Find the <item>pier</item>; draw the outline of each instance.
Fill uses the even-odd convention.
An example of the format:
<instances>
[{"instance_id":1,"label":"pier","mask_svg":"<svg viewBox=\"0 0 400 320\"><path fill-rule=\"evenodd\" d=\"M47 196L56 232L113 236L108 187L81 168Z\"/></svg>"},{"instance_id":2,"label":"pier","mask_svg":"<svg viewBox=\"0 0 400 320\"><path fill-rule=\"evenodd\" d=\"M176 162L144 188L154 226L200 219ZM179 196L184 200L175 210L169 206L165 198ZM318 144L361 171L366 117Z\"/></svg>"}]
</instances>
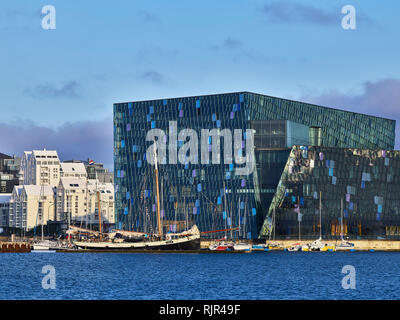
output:
<instances>
[{"instance_id":1,"label":"pier","mask_svg":"<svg viewBox=\"0 0 400 320\"><path fill-rule=\"evenodd\" d=\"M24 253L31 252L31 248L30 243L26 242L0 242L1 253Z\"/></svg>"}]
</instances>

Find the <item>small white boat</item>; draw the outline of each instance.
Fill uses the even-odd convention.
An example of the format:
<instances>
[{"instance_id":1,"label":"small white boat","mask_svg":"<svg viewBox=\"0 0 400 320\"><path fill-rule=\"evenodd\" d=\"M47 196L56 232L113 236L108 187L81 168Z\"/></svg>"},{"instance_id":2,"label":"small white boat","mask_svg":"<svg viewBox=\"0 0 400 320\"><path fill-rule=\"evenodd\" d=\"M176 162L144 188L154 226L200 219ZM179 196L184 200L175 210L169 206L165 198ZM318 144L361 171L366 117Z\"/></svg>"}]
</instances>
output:
<instances>
[{"instance_id":1,"label":"small white boat","mask_svg":"<svg viewBox=\"0 0 400 320\"><path fill-rule=\"evenodd\" d=\"M347 241L342 240L341 243L335 246L336 247L336 251L348 251L353 250L355 246L354 244Z\"/></svg>"},{"instance_id":2,"label":"small white boat","mask_svg":"<svg viewBox=\"0 0 400 320\"><path fill-rule=\"evenodd\" d=\"M58 242L47 240L43 240L45 241L42 241L34 243L32 247L34 251L44 251L53 250L58 246Z\"/></svg>"},{"instance_id":3,"label":"small white boat","mask_svg":"<svg viewBox=\"0 0 400 320\"><path fill-rule=\"evenodd\" d=\"M75 247L72 243L63 243L59 241L45 240L44 240L32 244L32 251L50 251L54 252L61 249L63 250L72 249Z\"/></svg>"},{"instance_id":4,"label":"small white boat","mask_svg":"<svg viewBox=\"0 0 400 320\"><path fill-rule=\"evenodd\" d=\"M235 243L233 246L234 250L239 251L250 251L252 248L253 247L249 244L247 243Z\"/></svg>"}]
</instances>

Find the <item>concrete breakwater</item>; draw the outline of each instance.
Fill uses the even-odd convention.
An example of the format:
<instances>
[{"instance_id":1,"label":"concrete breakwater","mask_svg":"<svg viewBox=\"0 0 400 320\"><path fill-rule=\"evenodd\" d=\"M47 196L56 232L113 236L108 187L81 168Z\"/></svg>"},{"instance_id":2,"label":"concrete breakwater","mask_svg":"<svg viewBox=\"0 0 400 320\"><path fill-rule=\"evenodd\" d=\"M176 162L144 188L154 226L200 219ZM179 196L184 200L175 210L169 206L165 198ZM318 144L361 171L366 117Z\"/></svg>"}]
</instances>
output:
<instances>
[{"instance_id":1,"label":"concrete breakwater","mask_svg":"<svg viewBox=\"0 0 400 320\"><path fill-rule=\"evenodd\" d=\"M29 243L27 242L0 242L0 246L1 250L0 252L5 253L9 253L11 252L16 253L20 253L31 252L31 247Z\"/></svg>"}]
</instances>

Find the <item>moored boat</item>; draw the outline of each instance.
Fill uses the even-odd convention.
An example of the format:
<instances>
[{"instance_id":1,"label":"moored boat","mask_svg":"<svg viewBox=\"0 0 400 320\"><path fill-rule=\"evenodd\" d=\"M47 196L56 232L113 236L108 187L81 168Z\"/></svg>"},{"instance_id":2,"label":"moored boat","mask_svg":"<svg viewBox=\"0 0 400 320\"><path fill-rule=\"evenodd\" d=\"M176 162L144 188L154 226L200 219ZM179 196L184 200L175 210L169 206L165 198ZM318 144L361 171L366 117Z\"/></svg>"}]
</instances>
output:
<instances>
[{"instance_id":1,"label":"moored boat","mask_svg":"<svg viewBox=\"0 0 400 320\"><path fill-rule=\"evenodd\" d=\"M73 249L74 245L71 243L64 243L59 241L49 240L42 240L44 241L34 242L32 245L31 243L32 251L52 251Z\"/></svg>"},{"instance_id":2,"label":"moored boat","mask_svg":"<svg viewBox=\"0 0 400 320\"><path fill-rule=\"evenodd\" d=\"M50 250L50 246L47 244L39 243L35 243L37 244L33 244L32 249L32 251L46 251Z\"/></svg>"},{"instance_id":3,"label":"moored boat","mask_svg":"<svg viewBox=\"0 0 400 320\"><path fill-rule=\"evenodd\" d=\"M73 241L77 248L95 250L153 250L200 250L200 232L196 225L193 225L190 230L179 233L171 233L163 234L163 227L161 220L160 198L158 176L158 162L156 144L154 144L154 162L155 168L154 172L156 188L156 209L157 215L156 220L158 232L150 234L138 232L134 232L119 230L111 234L104 235L101 230L100 194L98 191L99 233L98 231L99 241Z\"/></svg>"},{"instance_id":4,"label":"moored boat","mask_svg":"<svg viewBox=\"0 0 400 320\"><path fill-rule=\"evenodd\" d=\"M355 245L354 244L344 240L342 240L341 243L336 245L335 248L336 251L350 251L354 250Z\"/></svg>"},{"instance_id":5,"label":"moored boat","mask_svg":"<svg viewBox=\"0 0 400 320\"><path fill-rule=\"evenodd\" d=\"M249 251L253 248L252 247L250 244L246 243L241 242L243 243L235 243L233 246L234 250L239 251Z\"/></svg>"},{"instance_id":6,"label":"moored boat","mask_svg":"<svg viewBox=\"0 0 400 320\"><path fill-rule=\"evenodd\" d=\"M257 250L261 251L265 251L264 250L266 246L263 244L255 244L253 245L252 246L252 250L256 250L257 252Z\"/></svg>"},{"instance_id":7,"label":"moored boat","mask_svg":"<svg viewBox=\"0 0 400 320\"><path fill-rule=\"evenodd\" d=\"M291 246L287 248L287 251L293 252L302 251L302 247L300 243L296 243Z\"/></svg>"},{"instance_id":8,"label":"moored boat","mask_svg":"<svg viewBox=\"0 0 400 320\"><path fill-rule=\"evenodd\" d=\"M223 241L221 241L226 238L224 238L220 240L218 240L209 246L209 250L214 251L227 251L234 250L234 244L230 242Z\"/></svg>"},{"instance_id":9,"label":"moored boat","mask_svg":"<svg viewBox=\"0 0 400 320\"><path fill-rule=\"evenodd\" d=\"M224 243L220 243L222 244L211 245L209 248L209 250L216 251L228 251L233 250L233 246L232 244Z\"/></svg>"},{"instance_id":10,"label":"moored boat","mask_svg":"<svg viewBox=\"0 0 400 320\"><path fill-rule=\"evenodd\" d=\"M169 234L161 238L155 238L147 240L134 242L130 241L125 241L120 239L114 240L87 242L89 241L74 241L74 243L78 248L96 250L121 250L119 251L128 250L200 250L200 232L195 224L190 230L181 234Z\"/></svg>"},{"instance_id":11,"label":"moored boat","mask_svg":"<svg viewBox=\"0 0 400 320\"><path fill-rule=\"evenodd\" d=\"M340 233L341 240L340 244L336 244L335 249L337 251L354 251L354 244L344 240L344 236L343 217L343 199L341 199L341 216L340 220L341 224Z\"/></svg>"},{"instance_id":12,"label":"moored boat","mask_svg":"<svg viewBox=\"0 0 400 320\"><path fill-rule=\"evenodd\" d=\"M273 243L271 244L266 244L265 249L272 250L282 250L283 248L284 247L280 244L277 244Z\"/></svg>"}]
</instances>

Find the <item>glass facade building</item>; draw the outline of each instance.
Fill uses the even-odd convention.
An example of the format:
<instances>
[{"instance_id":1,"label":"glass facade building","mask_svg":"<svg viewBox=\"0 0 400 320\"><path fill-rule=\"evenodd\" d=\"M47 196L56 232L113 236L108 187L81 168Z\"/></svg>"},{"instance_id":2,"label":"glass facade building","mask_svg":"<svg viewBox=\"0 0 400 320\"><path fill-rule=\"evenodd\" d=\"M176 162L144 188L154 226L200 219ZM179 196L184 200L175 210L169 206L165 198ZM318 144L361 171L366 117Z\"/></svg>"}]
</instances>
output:
<instances>
[{"instance_id":1,"label":"glass facade building","mask_svg":"<svg viewBox=\"0 0 400 320\"><path fill-rule=\"evenodd\" d=\"M275 200L282 184L282 175L295 145L319 144L323 147L391 150L394 146L395 121L299 102L246 92L120 103L114 104L114 163L116 220L118 228L149 232L154 231L156 218L156 204L154 176L154 166L147 161L148 149L154 143L145 139L151 130L159 129L158 146L165 147L165 152L159 154L160 200L164 232L183 230L186 225L196 223L202 232L235 228L231 235L242 238L255 238L266 235L270 230L271 202ZM206 155L213 159L215 150L225 157L227 134L231 133L231 150L234 155L255 159L255 167L248 175L236 169L243 166L232 161L227 163L224 157L219 156L220 163L203 163L203 142L206 146ZM174 162L177 153L187 150L188 143L197 137L199 155L194 157L189 156ZM218 137L202 135L204 129L219 131ZM254 135L254 149L246 150L249 135ZM193 130L196 134L185 136L185 130ZM221 143L217 148L213 149L219 139ZM243 130L236 136L235 130ZM216 234L202 234L206 237Z\"/></svg>"},{"instance_id":2,"label":"glass facade building","mask_svg":"<svg viewBox=\"0 0 400 320\"><path fill-rule=\"evenodd\" d=\"M294 146L291 151L262 229L260 236L269 237L272 229L275 225L275 236L279 239L299 239L299 233L302 238L310 239L319 237L320 231L324 239L340 239L342 224L344 236L353 239L400 239L400 151L341 148Z\"/></svg>"}]
</instances>

